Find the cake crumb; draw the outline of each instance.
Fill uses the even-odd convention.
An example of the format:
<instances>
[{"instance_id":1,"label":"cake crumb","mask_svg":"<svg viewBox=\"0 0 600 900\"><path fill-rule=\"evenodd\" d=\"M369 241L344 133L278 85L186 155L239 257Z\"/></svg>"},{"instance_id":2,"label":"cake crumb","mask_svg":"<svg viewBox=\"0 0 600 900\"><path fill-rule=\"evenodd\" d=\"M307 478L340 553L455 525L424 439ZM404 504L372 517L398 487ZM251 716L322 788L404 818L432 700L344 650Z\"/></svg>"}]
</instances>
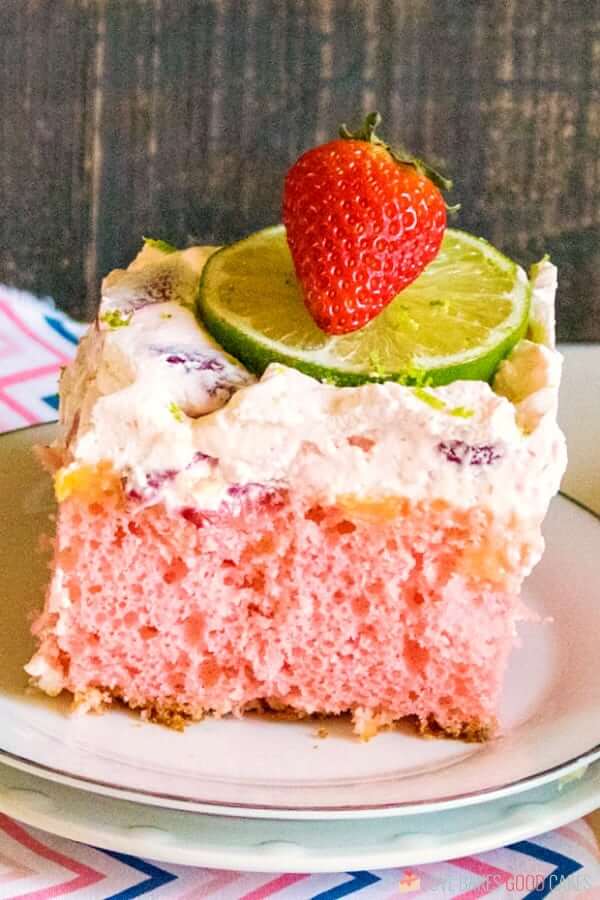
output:
<instances>
[{"instance_id":1,"label":"cake crumb","mask_svg":"<svg viewBox=\"0 0 600 900\"><path fill-rule=\"evenodd\" d=\"M112 699L110 692L94 688L90 688L85 691L79 691L74 693L71 707L72 714L81 715L92 712L98 714L103 714L111 703Z\"/></svg>"}]
</instances>

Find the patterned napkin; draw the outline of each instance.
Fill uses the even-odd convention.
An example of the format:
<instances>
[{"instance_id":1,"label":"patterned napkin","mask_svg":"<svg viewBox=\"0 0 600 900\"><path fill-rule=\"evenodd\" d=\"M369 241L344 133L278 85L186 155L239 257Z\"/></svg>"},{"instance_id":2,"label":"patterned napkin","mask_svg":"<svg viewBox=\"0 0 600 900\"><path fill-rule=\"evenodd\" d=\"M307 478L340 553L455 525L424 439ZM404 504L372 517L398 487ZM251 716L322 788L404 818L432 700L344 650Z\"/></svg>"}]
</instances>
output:
<instances>
[{"instance_id":1,"label":"patterned napkin","mask_svg":"<svg viewBox=\"0 0 600 900\"><path fill-rule=\"evenodd\" d=\"M67 896L84 900L121 900L150 895L181 900L212 897L224 900L257 900L278 895L284 900L332 900L360 893L366 897L427 896L471 900L488 895L513 898L572 897L600 900L600 817L598 813L552 832L487 853L435 864L382 871L360 871L317 875L246 873L168 865L83 845L28 828L0 813L0 900L43 900ZM0 285L0 432L55 419L58 404L57 379L60 368L71 358L84 327L58 312L50 300L39 301L30 295Z\"/></svg>"}]
</instances>

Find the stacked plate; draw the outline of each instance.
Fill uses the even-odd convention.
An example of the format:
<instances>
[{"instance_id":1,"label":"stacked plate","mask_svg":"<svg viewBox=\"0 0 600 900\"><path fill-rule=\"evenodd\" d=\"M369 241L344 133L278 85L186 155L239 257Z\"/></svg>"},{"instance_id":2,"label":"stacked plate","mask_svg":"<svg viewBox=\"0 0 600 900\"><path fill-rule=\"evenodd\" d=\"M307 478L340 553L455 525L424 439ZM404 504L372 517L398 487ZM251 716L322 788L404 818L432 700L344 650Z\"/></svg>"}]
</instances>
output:
<instances>
[{"instance_id":1,"label":"stacked plate","mask_svg":"<svg viewBox=\"0 0 600 900\"><path fill-rule=\"evenodd\" d=\"M419 739L410 728L383 733L368 744L359 743L346 722L282 722L263 718L208 720L179 733L145 723L122 709L100 716L71 716L66 702L28 693L22 666L33 650L28 625L31 610L40 604L47 570L36 548L52 505L47 478L40 473L31 455L31 445L51 439L52 425L4 435L0 440L0 490L6 509L0 528L0 594L4 619L0 639L0 810L29 824L80 841L169 862L246 870L312 872L420 864L482 851L559 826L600 806L600 676L596 641L600 630L600 520L564 496L555 500L546 525L547 553L527 584L524 600L544 621L521 626L522 643L512 660L503 702L501 735L486 745Z\"/></svg>"}]
</instances>

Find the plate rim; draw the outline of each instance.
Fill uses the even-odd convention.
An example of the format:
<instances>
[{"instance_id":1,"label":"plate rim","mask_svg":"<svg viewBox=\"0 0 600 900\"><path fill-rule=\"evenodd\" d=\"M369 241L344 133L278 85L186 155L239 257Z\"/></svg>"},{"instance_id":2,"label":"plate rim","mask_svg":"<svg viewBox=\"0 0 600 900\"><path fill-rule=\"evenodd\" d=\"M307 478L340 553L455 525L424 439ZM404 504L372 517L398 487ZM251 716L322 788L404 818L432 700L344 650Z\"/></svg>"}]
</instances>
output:
<instances>
[{"instance_id":1,"label":"plate rim","mask_svg":"<svg viewBox=\"0 0 600 900\"><path fill-rule=\"evenodd\" d=\"M592 748L568 760L535 774L495 787L446 796L438 799L388 803L341 805L328 804L297 806L288 804L284 806L238 802L199 800L141 789L130 789L82 775L76 775L23 758L0 747L0 763L30 775L91 794L139 804L151 808L235 818L302 820L314 820L371 819L428 814L484 804L551 784L600 760L600 742Z\"/></svg>"},{"instance_id":2,"label":"plate rim","mask_svg":"<svg viewBox=\"0 0 600 900\"><path fill-rule=\"evenodd\" d=\"M493 814L490 822L475 828L467 818L464 828L441 828L441 821L459 810L446 811L423 814L415 832L401 833L410 823L410 817L400 816L362 821L371 829L388 829L388 836L380 835L374 843L360 852L354 847L352 860L336 858L330 846L325 853L306 852L302 842L303 828L318 828L320 847L332 835L323 832L322 822L261 822L255 819L238 819L238 824L248 831L266 826L278 829L272 840L241 843L240 828L236 829L233 841L229 832L216 847L202 840L207 829L228 828L229 823L215 822L216 816L173 810L160 810L159 817L148 820L148 806L104 797L101 804L111 812L107 826L106 810L98 816L98 804L90 811L61 815L60 811L73 806L59 800L74 796L85 805L98 799L93 794L53 782L50 790L59 796L58 814L47 808L46 780L27 774L16 787L17 796L10 797L16 786L2 785L5 766L0 765L0 811L26 824L68 839L115 851L153 859L166 864L197 866L237 871L273 873L287 872L313 874L339 872L360 868L376 870L438 863L461 856L483 853L561 826L593 811L600 801L600 763L586 767L577 781L555 790L549 785L530 791L522 791L518 797L488 801L488 811ZM165 829L162 817L192 822L197 836L195 847L188 847L184 841L152 841ZM347 826L347 819L327 823L342 842Z\"/></svg>"},{"instance_id":3,"label":"plate rim","mask_svg":"<svg viewBox=\"0 0 600 900\"><path fill-rule=\"evenodd\" d=\"M77 775L27 758L6 750L0 745L0 763L31 775L89 793L114 799L140 803L149 807L225 816L263 819L276 818L291 820L377 818L423 814L482 804L554 782L585 765L590 765L600 758L600 740L593 746L570 758L533 774L492 787L429 799L400 802L342 805L337 804L301 805L287 803L283 805L197 799L140 788L131 789L85 775ZM49 422L26 426L0 434L0 446L5 438L18 433L39 431L57 425L57 419ZM558 496L590 515L600 525L600 515L581 501L559 490Z\"/></svg>"}]
</instances>

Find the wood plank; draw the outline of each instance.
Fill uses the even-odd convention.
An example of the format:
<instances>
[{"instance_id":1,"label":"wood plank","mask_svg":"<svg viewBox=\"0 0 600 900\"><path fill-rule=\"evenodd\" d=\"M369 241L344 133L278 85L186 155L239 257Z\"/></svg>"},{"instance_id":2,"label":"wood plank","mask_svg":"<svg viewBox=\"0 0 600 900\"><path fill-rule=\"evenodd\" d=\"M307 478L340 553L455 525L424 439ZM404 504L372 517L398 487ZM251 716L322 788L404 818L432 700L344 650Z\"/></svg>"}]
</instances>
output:
<instances>
[{"instance_id":1,"label":"wood plank","mask_svg":"<svg viewBox=\"0 0 600 900\"><path fill-rule=\"evenodd\" d=\"M86 300L85 261L90 248L89 209L91 191L90 128L97 13L94 3L51 3L32 0L3 0L0 17L0 279L28 289L53 295L77 315L92 308Z\"/></svg>"},{"instance_id":2,"label":"wood plank","mask_svg":"<svg viewBox=\"0 0 600 900\"><path fill-rule=\"evenodd\" d=\"M462 209L455 224L486 236L527 265L548 248L561 266L559 330L562 339L600 341L600 0L462 0L154 0L2 0L0 14L0 279L55 296L67 310L90 316L94 311L100 275L131 257L145 232L178 242L231 240L279 219L282 177L290 163L309 145L334 135L339 121L354 123L374 105L384 113L387 135L400 137L416 151L439 159L453 175Z\"/></svg>"}]
</instances>

